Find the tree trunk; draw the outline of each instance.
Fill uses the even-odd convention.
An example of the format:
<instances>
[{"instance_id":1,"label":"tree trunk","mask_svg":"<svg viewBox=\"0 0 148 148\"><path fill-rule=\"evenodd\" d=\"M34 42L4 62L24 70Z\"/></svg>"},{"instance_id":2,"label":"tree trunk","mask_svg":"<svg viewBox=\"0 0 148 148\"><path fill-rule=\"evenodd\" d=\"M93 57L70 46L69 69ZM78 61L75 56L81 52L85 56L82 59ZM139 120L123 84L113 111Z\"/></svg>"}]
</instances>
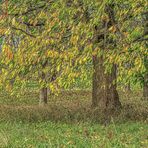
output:
<instances>
[{"instance_id":1,"label":"tree trunk","mask_svg":"<svg viewBox=\"0 0 148 148\"><path fill-rule=\"evenodd\" d=\"M48 92L46 87L44 87L40 89L40 96L39 105L43 106L47 104L48 96L47 94Z\"/></svg>"},{"instance_id":2,"label":"tree trunk","mask_svg":"<svg viewBox=\"0 0 148 148\"><path fill-rule=\"evenodd\" d=\"M104 64L105 60L105 49L107 48L113 50L113 49L116 45L116 41L113 41L115 40L109 38L108 33L108 29L116 23L115 18L113 7L115 7L111 5L107 5L105 10L110 19L111 20L102 22L102 26L100 29L99 26L95 26L94 40L94 44L103 42L103 44L100 44L99 48L101 49L101 53L102 55L98 57L97 55L93 55L93 64L94 68L93 79L92 98L92 106L94 107L98 107L102 110L106 111L115 110L119 109L121 106L121 104L119 100L119 96L117 91L116 88L116 72L117 68L116 65L112 64L112 66L111 73L106 73L105 75L105 68Z\"/></svg>"},{"instance_id":3,"label":"tree trunk","mask_svg":"<svg viewBox=\"0 0 148 148\"><path fill-rule=\"evenodd\" d=\"M43 86L40 90L39 101L39 105L43 106L47 104L48 100L48 88L45 86ZM40 75L43 82L46 81L46 76L44 72L41 72Z\"/></svg>"},{"instance_id":4,"label":"tree trunk","mask_svg":"<svg viewBox=\"0 0 148 148\"><path fill-rule=\"evenodd\" d=\"M132 92L131 87L130 81L126 86L125 88L127 92L131 93Z\"/></svg>"},{"instance_id":5,"label":"tree trunk","mask_svg":"<svg viewBox=\"0 0 148 148\"><path fill-rule=\"evenodd\" d=\"M144 82L143 91L143 97L148 100L148 74L146 74L144 78Z\"/></svg>"},{"instance_id":6,"label":"tree trunk","mask_svg":"<svg viewBox=\"0 0 148 148\"><path fill-rule=\"evenodd\" d=\"M148 56L145 55L144 59L144 63L146 70L144 78L143 93L143 97L148 100ZM144 33L145 35L148 31L148 11L147 13L146 11L145 16L144 23L145 21L144 26ZM148 48L148 42L145 42L145 48Z\"/></svg>"},{"instance_id":7,"label":"tree trunk","mask_svg":"<svg viewBox=\"0 0 148 148\"><path fill-rule=\"evenodd\" d=\"M111 109L116 110L121 107L121 104L119 100L119 96L117 91L116 88L116 65L113 65L111 73L109 73L105 74L105 70L103 57L99 57L95 56L94 55L93 60L94 71L93 76L93 84L92 99L92 103L93 107L98 107L102 110L109 110Z\"/></svg>"}]
</instances>

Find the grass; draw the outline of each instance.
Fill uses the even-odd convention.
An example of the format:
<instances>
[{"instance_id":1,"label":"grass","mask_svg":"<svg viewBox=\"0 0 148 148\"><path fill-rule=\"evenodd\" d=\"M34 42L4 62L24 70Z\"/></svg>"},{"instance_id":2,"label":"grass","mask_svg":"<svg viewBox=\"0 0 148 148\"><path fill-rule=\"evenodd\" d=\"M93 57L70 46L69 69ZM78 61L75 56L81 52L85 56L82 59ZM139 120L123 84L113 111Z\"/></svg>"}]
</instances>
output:
<instances>
[{"instance_id":1,"label":"grass","mask_svg":"<svg viewBox=\"0 0 148 148\"><path fill-rule=\"evenodd\" d=\"M85 91L80 90L74 91L64 91L58 96L49 95L49 104L44 108L38 106L38 93L34 90L25 92L18 98L15 96L9 96L9 94L4 93L0 92L0 148L41 148L59 148L66 147L74 148L72 147L81 148L139 148L148 148L148 107L148 101L143 100L141 96L141 92L138 91L128 94L124 92L120 92L120 96L123 108L119 113L112 116L111 120L108 124L104 124L104 118L102 118L100 112L97 110L92 110L91 105L91 91Z\"/></svg>"},{"instance_id":2,"label":"grass","mask_svg":"<svg viewBox=\"0 0 148 148\"><path fill-rule=\"evenodd\" d=\"M49 102L47 106L43 108L38 106L38 95L36 91L30 92L25 92L20 96L22 97L17 98L14 96L8 96L8 94L0 94L0 121L11 121L9 122L16 121L28 122L47 121L53 121L57 122L57 121L70 123L73 122L77 123L78 122L91 122L89 121L96 122L101 122L102 118L101 113L97 110L92 110L91 105L91 91L83 91L78 90L76 91L64 91L58 96L52 96L54 95L49 96ZM120 96L123 108L122 108L121 112L116 115L113 117L115 122L119 122L121 123L129 121L148 121L148 101L142 100L141 97L141 93L139 92L135 92L131 94L123 93L125 92L120 92Z\"/></svg>"},{"instance_id":3,"label":"grass","mask_svg":"<svg viewBox=\"0 0 148 148\"><path fill-rule=\"evenodd\" d=\"M130 123L116 125L114 124L113 123L106 127L98 124L86 123L69 124L61 123L48 122L45 122L41 123L0 123L0 139L1 137L0 147L15 148L45 148L49 147L56 148L63 148L61 147L71 148L75 147L80 148L123 148L127 147L130 148L147 148L148 144L147 134L148 132L148 125L147 125L143 123L134 123L128 122Z\"/></svg>"}]
</instances>

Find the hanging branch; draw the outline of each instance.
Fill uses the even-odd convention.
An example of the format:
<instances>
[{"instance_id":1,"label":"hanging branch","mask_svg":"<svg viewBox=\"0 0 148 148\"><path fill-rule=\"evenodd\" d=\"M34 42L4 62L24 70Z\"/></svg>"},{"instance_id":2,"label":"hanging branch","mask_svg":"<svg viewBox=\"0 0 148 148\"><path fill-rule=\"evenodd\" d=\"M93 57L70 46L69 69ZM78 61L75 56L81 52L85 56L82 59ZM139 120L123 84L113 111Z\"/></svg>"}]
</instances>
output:
<instances>
[{"instance_id":1,"label":"hanging branch","mask_svg":"<svg viewBox=\"0 0 148 148\"><path fill-rule=\"evenodd\" d=\"M37 37L27 32L20 28L17 28L13 26L12 29L20 31L31 37L35 38Z\"/></svg>"}]
</instances>

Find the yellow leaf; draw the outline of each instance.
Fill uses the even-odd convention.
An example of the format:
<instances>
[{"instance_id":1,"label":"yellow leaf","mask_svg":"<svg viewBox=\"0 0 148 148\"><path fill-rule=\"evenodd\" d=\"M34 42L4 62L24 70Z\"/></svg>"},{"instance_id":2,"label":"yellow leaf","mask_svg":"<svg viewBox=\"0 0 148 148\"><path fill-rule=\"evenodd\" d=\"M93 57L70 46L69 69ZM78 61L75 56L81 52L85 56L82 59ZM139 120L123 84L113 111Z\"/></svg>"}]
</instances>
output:
<instances>
[{"instance_id":1,"label":"yellow leaf","mask_svg":"<svg viewBox=\"0 0 148 148\"><path fill-rule=\"evenodd\" d=\"M116 27L115 26L111 26L109 29L109 31L114 32L112 33L116 32Z\"/></svg>"}]
</instances>

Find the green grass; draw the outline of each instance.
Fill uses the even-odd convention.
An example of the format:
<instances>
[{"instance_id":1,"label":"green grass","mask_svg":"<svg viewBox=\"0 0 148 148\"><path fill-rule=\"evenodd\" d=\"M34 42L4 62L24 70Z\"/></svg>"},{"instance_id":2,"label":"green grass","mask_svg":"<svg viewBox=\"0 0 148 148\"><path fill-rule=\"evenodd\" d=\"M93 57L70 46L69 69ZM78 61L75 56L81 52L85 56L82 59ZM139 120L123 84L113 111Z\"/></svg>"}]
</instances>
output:
<instances>
[{"instance_id":1,"label":"green grass","mask_svg":"<svg viewBox=\"0 0 148 148\"><path fill-rule=\"evenodd\" d=\"M91 105L91 91L82 91L79 90L75 91L64 91L58 96L49 95L49 104L45 107L38 107L38 95L37 91L30 91L25 92L18 98L14 96L10 96L1 91L0 96L0 148L68 148L74 148L72 147L81 148L148 148L148 101L142 99L141 92L135 92L128 94L120 91L120 97L122 104L122 109L119 113L112 116L111 121L106 124L106 118L102 118L100 112L97 110L92 110Z\"/></svg>"},{"instance_id":2,"label":"green grass","mask_svg":"<svg viewBox=\"0 0 148 148\"><path fill-rule=\"evenodd\" d=\"M113 124L113 123L106 127L99 124L84 123L70 124L60 123L48 122L45 122L41 123L32 123L28 124L20 123L0 123L0 137L1 141L0 143L0 147L13 148L46 148L50 147L54 148L63 147L70 148L74 147L81 148L127 148L125 147L132 148L147 148L148 144L148 125L147 125L143 123L134 123L130 122L125 124L116 124L118 125Z\"/></svg>"}]
</instances>

